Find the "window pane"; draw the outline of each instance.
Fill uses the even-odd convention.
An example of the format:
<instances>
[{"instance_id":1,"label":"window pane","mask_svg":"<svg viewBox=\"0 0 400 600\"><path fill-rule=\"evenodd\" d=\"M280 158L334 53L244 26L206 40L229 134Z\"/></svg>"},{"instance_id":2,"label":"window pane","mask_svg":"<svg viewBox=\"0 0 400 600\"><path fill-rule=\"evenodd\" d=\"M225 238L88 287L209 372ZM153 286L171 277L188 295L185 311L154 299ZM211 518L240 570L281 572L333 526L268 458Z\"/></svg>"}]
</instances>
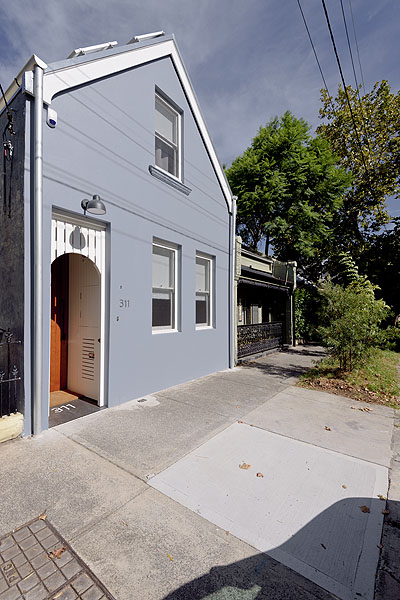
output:
<instances>
[{"instance_id":1,"label":"window pane","mask_svg":"<svg viewBox=\"0 0 400 600\"><path fill-rule=\"evenodd\" d=\"M177 114L166 106L165 103L160 100L156 97L155 104L156 109L155 113L155 129L157 133L158 133L168 140L175 144L177 140Z\"/></svg>"},{"instance_id":2,"label":"window pane","mask_svg":"<svg viewBox=\"0 0 400 600\"><path fill-rule=\"evenodd\" d=\"M175 176L177 176L177 170L176 172L177 163L176 156L177 154L176 149L166 143L162 140L156 136L155 141L155 161L156 165Z\"/></svg>"},{"instance_id":3,"label":"window pane","mask_svg":"<svg viewBox=\"0 0 400 600\"><path fill-rule=\"evenodd\" d=\"M173 250L155 245L153 245L152 272L152 288L167 288L174 289L174 270L175 254Z\"/></svg>"},{"instance_id":4,"label":"window pane","mask_svg":"<svg viewBox=\"0 0 400 600\"><path fill-rule=\"evenodd\" d=\"M174 327L173 318L173 293L170 291L153 291L152 298L152 323L153 327L161 327L172 328Z\"/></svg>"},{"instance_id":5,"label":"window pane","mask_svg":"<svg viewBox=\"0 0 400 600\"><path fill-rule=\"evenodd\" d=\"M209 294L202 294L196 293L196 325L209 325Z\"/></svg>"},{"instance_id":6,"label":"window pane","mask_svg":"<svg viewBox=\"0 0 400 600\"><path fill-rule=\"evenodd\" d=\"M209 286L210 274L210 261L206 259L200 257L196 257L196 292L208 292L210 288Z\"/></svg>"}]
</instances>

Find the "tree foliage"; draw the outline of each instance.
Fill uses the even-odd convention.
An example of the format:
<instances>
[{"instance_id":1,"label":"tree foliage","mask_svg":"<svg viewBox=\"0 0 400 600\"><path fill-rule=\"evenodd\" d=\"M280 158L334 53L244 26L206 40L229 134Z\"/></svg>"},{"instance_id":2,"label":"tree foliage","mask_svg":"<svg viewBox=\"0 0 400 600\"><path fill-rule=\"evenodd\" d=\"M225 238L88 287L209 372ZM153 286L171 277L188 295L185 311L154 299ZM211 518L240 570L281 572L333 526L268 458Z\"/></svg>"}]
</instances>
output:
<instances>
[{"instance_id":1,"label":"tree foliage","mask_svg":"<svg viewBox=\"0 0 400 600\"><path fill-rule=\"evenodd\" d=\"M332 229L342 205L344 192L350 184L351 178L345 170L339 167L327 141L318 136L313 138L309 132L309 126L304 120L295 118L290 112L286 112L280 119L276 117L259 130L250 147L234 161L226 173L233 192L238 196L238 232L249 247L257 252L261 242L265 243L265 254L272 246L276 259L297 261L300 272L310 280L317 281L320 275L322 262L333 239Z\"/></svg>"},{"instance_id":2,"label":"tree foliage","mask_svg":"<svg viewBox=\"0 0 400 600\"><path fill-rule=\"evenodd\" d=\"M353 184L346 196L342 209L340 219L341 228L340 237L343 247L351 248L362 247L365 236L379 230L381 226L389 221L385 199L389 196L399 197L400 169L400 92L393 94L387 80L375 84L371 92L360 95L361 85L357 90L348 85L345 91L340 85L336 98L329 96L326 90L322 90L322 106L320 116L326 121L317 128L317 133L329 142L333 151L339 159L342 166L353 175ZM351 106L350 111L347 95Z\"/></svg>"},{"instance_id":3,"label":"tree foliage","mask_svg":"<svg viewBox=\"0 0 400 600\"><path fill-rule=\"evenodd\" d=\"M377 346L382 343L382 332L380 325L387 316L390 310L383 300L376 300L374 294L375 288L367 278L359 277L346 287L338 284L334 284L329 280L325 281L321 287L321 291L324 301L321 317L321 325L318 330L322 338L322 342L328 349L331 355L339 360L340 368L344 370L352 370L357 363L367 354L370 348Z\"/></svg>"}]
</instances>

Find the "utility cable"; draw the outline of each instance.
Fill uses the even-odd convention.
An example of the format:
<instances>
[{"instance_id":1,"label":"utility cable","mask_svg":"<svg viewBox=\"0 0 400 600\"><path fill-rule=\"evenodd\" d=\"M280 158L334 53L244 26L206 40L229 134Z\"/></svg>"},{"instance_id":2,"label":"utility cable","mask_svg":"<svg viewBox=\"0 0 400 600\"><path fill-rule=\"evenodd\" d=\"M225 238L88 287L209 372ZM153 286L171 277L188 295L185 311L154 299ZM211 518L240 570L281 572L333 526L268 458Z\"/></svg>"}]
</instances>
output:
<instances>
[{"instance_id":1,"label":"utility cable","mask_svg":"<svg viewBox=\"0 0 400 600\"><path fill-rule=\"evenodd\" d=\"M345 81L341 65L336 46L330 22L329 17L326 6L325 0L322 0L322 3L331 39L339 70L343 85L346 98L349 108L356 138L359 148L361 156L365 171L368 177L368 171L362 149L362 145L358 133L354 115L351 105Z\"/></svg>"},{"instance_id":2,"label":"utility cable","mask_svg":"<svg viewBox=\"0 0 400 600\"><path fill-rule=\"evenodd\" d=\"M364 133L370 153L372 154L372 149L370 144L369 137L367 130L364 116L364 112L362 104L359 90L359 86L356 73L353 57L349 36L348 31L345 13L343 4L343 0L340 0L341 7L342 13L345 29L348 46L351 60L354 77L355 78L356 92L358 99L360 107L360 111Z\"/></svg>"},{"instance_id":3,"label":"utility cable","mask_svg":"<svg viewBox=\"0 0 400 600\"><path fill-rule=\"evenodd\" d=\"M323 81L324 85L329 97L331 97L322 69L321 65L319 61L313 41L306 21L305 16L300 3L300 0L297 0L298 5L301 13L306 30L308 35L313 52Z\"/></svg>"},{"instance_id":4,"label":"utility cable","mask_svg":"<svg viewBox=\"0 0 400 600\"><path fill-rule=\"evenodd\" d=\"M363 74L360 57L359 49L356 32L355 27L354 18L352 8L351 0L349 0L349 3L351 15L353 30L356 46L360 71L362 84L363 85L363 89L365 89L365 86Z\"/></svg>"}]
</instances>

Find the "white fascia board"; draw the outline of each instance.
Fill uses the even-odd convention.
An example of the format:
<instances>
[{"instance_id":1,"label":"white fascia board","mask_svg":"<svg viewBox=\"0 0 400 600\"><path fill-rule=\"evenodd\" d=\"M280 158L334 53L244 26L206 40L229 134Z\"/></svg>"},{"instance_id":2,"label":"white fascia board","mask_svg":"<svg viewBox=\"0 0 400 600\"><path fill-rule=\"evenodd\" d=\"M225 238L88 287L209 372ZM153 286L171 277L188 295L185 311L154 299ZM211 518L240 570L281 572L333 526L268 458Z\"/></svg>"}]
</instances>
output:
<instances>
[{"instance_id":1,"label":"white fascia board","mask_svg":"<svg viewBox=\"0 0 400 600\"><path fill-rule=\"evenodd\" d=\"M173 63L190 106L226 200L229 212L232 212L232 194L224 172L220 164L202 115L193 89L174 41L172 39L139 48L131 48L127 51L97 58L71 66L63 64L59 69L55 68L44 73L43 94L43 102L50 105L54 96L59 93L78 86L86 84L99 79L161 58L170 57Z\"/></svg>"},{"instance_id":2,"label":"white fascia board","mask_svg":"<svg viewBox=\"0 0 400 600\"><path fill-rule=\"evenodd\" d=\"M21 87L26 91L33 94L32 74L36 64L44 70L47 68L47 64L35 55L33 55L26 63L5 91L5 96L8 104L9 103ZM2 95L0 98L0 114L6 106ZM26 88L26 79L30 82Z\"/></svg>"}]
</instances>

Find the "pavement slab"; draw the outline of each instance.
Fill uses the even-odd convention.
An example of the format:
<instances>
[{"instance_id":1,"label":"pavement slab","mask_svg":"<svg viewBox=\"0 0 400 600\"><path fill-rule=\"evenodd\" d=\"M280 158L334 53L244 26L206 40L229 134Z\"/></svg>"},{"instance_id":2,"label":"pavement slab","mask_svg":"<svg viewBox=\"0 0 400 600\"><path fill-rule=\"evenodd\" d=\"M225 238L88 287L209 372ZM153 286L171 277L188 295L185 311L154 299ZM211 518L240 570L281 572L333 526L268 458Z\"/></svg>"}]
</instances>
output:
<instances>
[{"instance_id":1,"label":"pavement slab","mask_svg":"<svg viewBox=\"0 0 400 600\"><path fill-rule=\"evenodd\" d=\"M244 421L260 428L346 454L389 467L392 453L391 448L394 410L388 407L374 406L343 397L298 387L288 387L285 391L278 393L265 404L246 414Z\"/></svg>"},{"instance_id":2,"label":"pavement slab","mask_svg":"<svg viewBox=\"0 0 400 600\"><path fill-rule=\"evenodd\" d=\"M153 489L132 500L102 523L95 526L74 541L74 548L95 572L101 572L101 579L119 600L130 600L135 597L144 600L228 600L271 599L280 600L331 600L333 596L295 572L262 553L258 553L254 548Z\"/></svg>"},{"instance_id":3,"label":"pavement slab","mask_svg":"<svg viewBox=\"0 0 400 600\"><path fill-rule=\"evenodd\" d=\"M236 423L149 481L151 486L244 541L258 550L267 554L332 593L345 600L356 598L372 599L382 526L384 505L378 498L379 494L386 496L388 487L388 473L387 468L288 438L241 423Z\"/></svg>"},{"instance_id":4,"label":"pavement slab","mask_svg":"<svg viewBox=\"0 0 400 600\"><path fill-rule=\"evenodd\" d=\"M0 538L0 600L115 600L112 596L74 551L49 522L46 518L39 517ZM31 558L27 550L28 539L32 539L32 544L28 543L30 548L34 546L38 548L35 558ZM10 557L10 549L15 550Z\"/></svg>"},{"instance_id":5,"label":"pavement slab","mask_svg":"<svg viewBox=\"0 0 400 600\"><path fill-rule=\"evenodd\" d=\"M32 438L11 441L1 444L0 526L0 535L41 514L45 513L63 536L69 539L86 527L131 499L146 488L144 483L130 475L52 429Z\"/></svg>"},{"instance_id":6,"label":"pavement slab","mask_svg":"<svg viewBox=\"0 0 400 600\"><path fill-rule=\"evenodd\" d=\"M200 401L198 407L163 397L147 396L104 411L99 412L59 426L53 429L74 440L144 481L151 474L158 472L232 423L236 419L214 412L208 411L202 407Z\"/></svg>"}]
</instances>

